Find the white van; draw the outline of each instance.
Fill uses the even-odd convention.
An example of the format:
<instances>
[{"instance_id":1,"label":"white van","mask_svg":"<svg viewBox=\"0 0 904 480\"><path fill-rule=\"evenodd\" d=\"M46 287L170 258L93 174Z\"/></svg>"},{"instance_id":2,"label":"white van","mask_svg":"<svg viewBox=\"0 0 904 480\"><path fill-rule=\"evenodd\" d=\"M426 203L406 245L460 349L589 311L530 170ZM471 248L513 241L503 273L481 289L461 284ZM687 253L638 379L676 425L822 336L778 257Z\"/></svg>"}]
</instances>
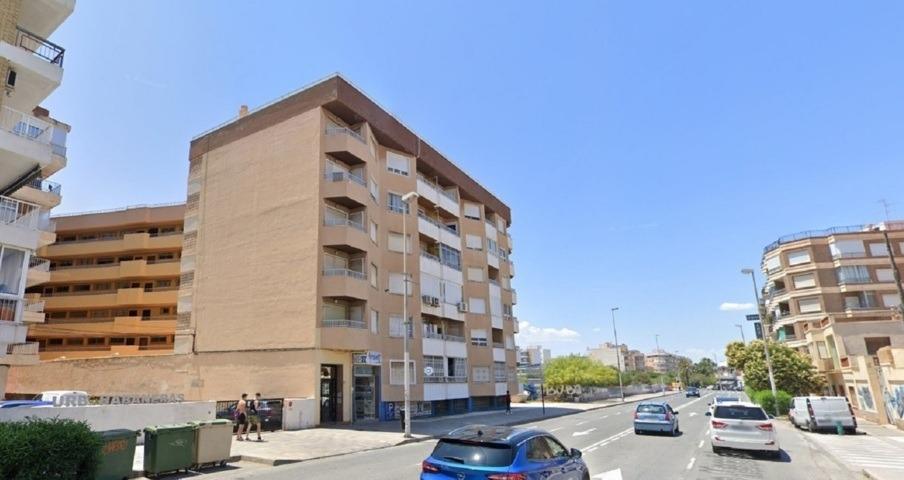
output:
<instances>
[{"instance_id":1,"label":"white van","mask_svg":"<svg viewBox=\"0 0 904 480\"><path fill-rule=\"evenodd\" d=\"M828 397L807 396L809 397L794 397L790 405L789 418L793 425L798 428L806 428L810 431L816 431L822 429L835 429L839 422L846 432L851 434L856 433L857 423L850 405L846 397L835 396Z\"/></svg>"},{"instance_id":2,"label":"white van","mask_svg":"<svg viewBox=\"0 0 904 480\"><path fill-rule=\"evenodd\" d=\"M50 403L55 407L87 406L89 403L89 397L87 392L83 391L44 391L34 399Z\"/></svg>"}]
</instances>

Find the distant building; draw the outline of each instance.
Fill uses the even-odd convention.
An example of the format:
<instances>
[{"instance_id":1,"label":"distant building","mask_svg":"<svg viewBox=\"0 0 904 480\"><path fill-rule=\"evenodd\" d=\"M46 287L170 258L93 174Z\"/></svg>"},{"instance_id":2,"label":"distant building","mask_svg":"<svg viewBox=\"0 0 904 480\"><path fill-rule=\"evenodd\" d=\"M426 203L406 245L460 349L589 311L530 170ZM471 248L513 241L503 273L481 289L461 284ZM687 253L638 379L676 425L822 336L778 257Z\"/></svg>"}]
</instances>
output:
<instances>
[{"instance_id":1,"label":"distant building","mask_svg":"<svg viewBox=\"0 0 904 480\"><path fill-rule=\"evenodd\" d=\"M607 342L593 348L588 348L588 356L593 359L613 368L619 368L623 371L641 371L645 369L644 359L645 355L641 352L637 350L629 350L628 346L624 344L616 345L610 342Z\"/></svg>"},{"instance_id":2,"label":"distant building","mask_svg":"<svg viewBox=\"0 0 904 480\"><path fill-rule=\"evenodd\" d=\"M644 360L646 368L658 373L667 373L677 371L678 367L678 362L684 357L661 350L657 350L646 355Z\"/></svg>"},{"instance_id":3,"label":"distant building","mask_svg":"<svg viewBox=\"0 0 904 480\"><path fill-rule=\"evenodd\" d=\"M517 348L517 365L540 365L548 363L551 358L551 353L549 349L543 349L542 346L537 345L533 345L525 348Z\"/></svg>"},{"instance_id":4,"label":"distant building","mask_svg":"<svg viewBox=\"0 0 904 480\"><path fill-rule=\"evenodd\" d=\"M638 350L628 350L626 357L626 361L625 363L627 371L642 371L646 369L645 362L645 354Z\"/></svg>"}]
</instances>

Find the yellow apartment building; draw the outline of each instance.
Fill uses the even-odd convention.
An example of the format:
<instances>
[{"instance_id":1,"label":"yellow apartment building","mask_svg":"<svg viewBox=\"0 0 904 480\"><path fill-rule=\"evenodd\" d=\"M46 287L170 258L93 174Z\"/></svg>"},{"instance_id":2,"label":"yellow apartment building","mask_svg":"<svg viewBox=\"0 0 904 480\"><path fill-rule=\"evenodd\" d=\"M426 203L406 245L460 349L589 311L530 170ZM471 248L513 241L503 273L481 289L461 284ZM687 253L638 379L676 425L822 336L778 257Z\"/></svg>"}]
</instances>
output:
<instances>
[{"instance_id":1,"label":"yellow apartment building","mask_svg":"<svg viewBox=\"0 0 904 480\"><path fill-rule=\"evenodd\" d=\"M184 204L159 206L142 206L108 211L55 216L57 235L56 242L40 249L38 255L50 265L46 278L40 285L28 287L27 296L32 302L43 302L45 318L43 323L31 325L28 332L28 341L38 343L41 360L128 355L152 355L172 352L175 329L177 295L179 283Z\"/></svg>"}]
</instances>

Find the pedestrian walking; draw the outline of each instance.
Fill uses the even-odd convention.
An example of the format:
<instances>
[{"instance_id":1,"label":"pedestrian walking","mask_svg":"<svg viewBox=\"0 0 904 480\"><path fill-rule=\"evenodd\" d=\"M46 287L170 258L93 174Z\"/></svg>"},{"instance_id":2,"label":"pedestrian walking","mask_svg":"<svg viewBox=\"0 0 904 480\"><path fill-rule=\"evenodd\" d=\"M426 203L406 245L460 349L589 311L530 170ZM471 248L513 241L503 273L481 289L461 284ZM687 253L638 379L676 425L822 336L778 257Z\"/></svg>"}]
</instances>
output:
<instances>
[{"instance_id":1,"label":"pedestrian walking","mask_svg":"<svg viewBox=\"0 0 904 480\"><path fill-rule=\"evenodd\" d=\"M244 441L242 436L247 422L247 417L246 413L247 409L247 393L242 393L240 399L237 404L236 409L237 437L237 441Z\"/></svg>"},{"instance_id":2,"label":"pedestrian walking","mask_svg":"<svg viewBox=\"0 0 904 480\"><path fill-rule=\"evenodd\" d=\"M505 395L506 415L510 415L511 413L511 395L509 390L507 390Z\"/></svg>"},{"instance_id":3,"label":"pedestrian walking","mask_svg":"<svg viewBox=\"0 0 904 480\"><path fill-rule=\"evenodd\" d=\"M247 432L245 436L245 440L248 440L252 429L256 426L257 428L257 442L262 442L261 431L261 426L262 428L259 411L261 396L259 392L255 394L255 398L249 401L247 406L249 422Z\"/></svg>"}]
</instances>

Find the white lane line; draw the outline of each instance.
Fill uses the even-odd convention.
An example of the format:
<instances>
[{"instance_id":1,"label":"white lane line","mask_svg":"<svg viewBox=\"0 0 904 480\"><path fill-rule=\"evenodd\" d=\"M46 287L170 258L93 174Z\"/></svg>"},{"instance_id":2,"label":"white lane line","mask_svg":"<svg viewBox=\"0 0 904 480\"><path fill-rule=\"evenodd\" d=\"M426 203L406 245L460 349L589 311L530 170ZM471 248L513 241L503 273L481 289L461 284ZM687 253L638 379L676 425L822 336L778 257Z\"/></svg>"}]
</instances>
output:
<instances>
[{"instance_id":1,"label":"white lane line","mask_svg":"<svg viewBox=\"0 0 904 480\"><path fill-rule=\"evenodd\" d=\"M605 480L623 480L620 468L613 470L595 475L591 477L592 479Z\"/></svg>"},{"instance_id":2,"label":"white lane line","mask_svg":"<svg viewBox=\"0 0 904 480\"><path fill-rule=\"evenodd\" d=\"M604 416L600 418L604 419L609 417L609 415L608 415L604 415Z\"/></svg>"},{"instance_id":3,"label":"white lane line","mask_svg":"<svg viewBox=\"0 0 904 480\"><path fill-rule=\"evenodd\" d=\"M699 445L698 443L698 448L702 448L704 444L704 440L700 440Z\"/></svg>"},{"instance_id":4,"label":"white lane line","mask_svg":"<svg viewBox=\"0 0 904 480\"><path fill-rule=\"evenodd\" d=\"M587 420L585 421L578 422L574 425L580 426L578 425L582 425L588 422L590 420Z\"/></svg>"},{"instance_id":5,"label":"white lane line","mask_svg":"<svg viewBox=\"0 0 904 480\"><path fill-rule=\"evenodd\" d=\"M689 470L692 469L693 466L695 462L695 457L692 457L689 462L685 469Z\"/></svg>"},{"instance_id":6,"label":"white lane line","mask_svg":"<svg viewBox=\"0 0 904 480\"><path fill-rule=\"evenodd\" d=\"M632 427L613 435L607 438L586 446L581 449L582 450L589 448L595 447L602 446L625 436L634 431L633 427Z\"/></svg>"},{"instance_id":7,"label":"white lane line","mask_svg":"<svg viewBox=\"0 0 904 480\"><path fill-rule=\"evenodd\" d=\"M596 451L595 450L599 447L593 447L591 448L590 448L585 451L590 452Z\"/></svg>"},{"instance_id":8,"label":"white lane line","mask_svg":"<svg viewBox=\"0 0 904 480\"><path fill-rule=\"evenodd\" d=\"M572 436L582 436L587 435L590 433L591 433L597 429L595 428L591 428L585 431L573 432Z\"/></svg>"},{"instance_id":9,"label":"white lane line","mask_svg":"<svg viewBox=\"0 0 904 480\"><path fill-rule=\"evenodd\" d=\"M698 413L696 412L692 412L688 415L691 417L698 415Z\"/></svg>"},{"instance_id":10,"label":"white lane line","mask_svg":"<svg viewBox=\"0 0 904 480\"><path fill-rule=\"evenodd\" d=\"M554 428L547 431L551 433L562 429L564 427L558 427Z\"/></svg>"}]
</instances>

